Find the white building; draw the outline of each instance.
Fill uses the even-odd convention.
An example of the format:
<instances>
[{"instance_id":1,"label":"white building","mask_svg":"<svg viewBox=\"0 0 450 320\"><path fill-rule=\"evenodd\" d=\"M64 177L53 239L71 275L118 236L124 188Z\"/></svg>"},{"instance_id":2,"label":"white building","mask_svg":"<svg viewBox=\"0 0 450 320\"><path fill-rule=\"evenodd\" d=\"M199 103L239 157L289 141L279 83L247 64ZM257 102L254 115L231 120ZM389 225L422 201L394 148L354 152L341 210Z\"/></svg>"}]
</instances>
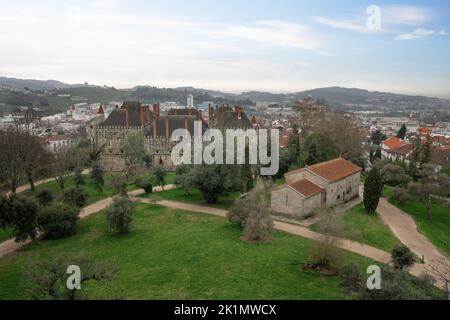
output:
<instances>
[{"instance_id":1,"label":"white building","mask_svg":"<svg viewBox=\"0 0 450 320\"><path fill-rule=\"evenodd\" d=\"M189 94L187 98L187 107L189 108L193 108L194 106L194 98L192 94Z\"/></svg>"}]
</instances>

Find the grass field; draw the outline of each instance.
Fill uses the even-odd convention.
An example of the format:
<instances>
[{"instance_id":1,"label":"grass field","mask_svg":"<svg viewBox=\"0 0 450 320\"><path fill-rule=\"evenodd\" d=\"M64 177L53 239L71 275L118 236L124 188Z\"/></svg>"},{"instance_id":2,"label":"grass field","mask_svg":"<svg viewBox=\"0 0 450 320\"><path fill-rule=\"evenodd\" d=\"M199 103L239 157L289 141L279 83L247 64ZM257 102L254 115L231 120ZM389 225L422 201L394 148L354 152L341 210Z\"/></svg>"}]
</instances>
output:
<instances>
[{"instance_id":1,"label":"grass field","mask_svg":"<svg viewBox=\"0 0 450 320\"><path fill-rule=\"evenodd\" d=\"M11 239L13 236L13 230L10 228L5 229L7 230L1 229L0 230L0 243L2 243L4 241Z\"/></svg>"},{"instance_id":2,"label":"grass field","mask_svg":"<svg viewBox=\"0 0 450 320\"><path fill-rule=\"evenodd\" d=\"M349 238L359 242L364 243L389 252L392 250L395 245L400 243L398 239L393 234L389 229L389 227L385 225L377 214L368 214L365 210L363 204L361 203L346 212L342 215L343 229L343 235L345 238ZM311 229L318 230L318 225L316 224L311 226Z\"/></svg>"},{"instance_id":3,"label":"grass field","mask_svg":"<svg viewBox=\"0 0 450 320\"><path fill-rule=\"evenodd\" d=\"M445 204L442 202L437 200L433 200L432 205L432 218L430 222L427 218L427 212L425 203L421 201L407 201L403 203L398 203L393 200L388 200L393 204L413 217L418 227L419 231L423 233L432 243L446 253L450 255L450 206ZM385 196L392 196L393 192L391 188L385 186Z\"/></svg>"},{"instance_id":4,"label":"grass field","mask_svg":"<svg viewBox=\"0 0 450 320\"><path fill-rule=\"evenodd\" d=\"M218 202L214 204L207 204L203 198L202 194L198 189L193 189L190 194L186 195L184 189L178 188L176 189L168 190L156 193L142 195L142 197L147 198L159 199L176 201L209 206L218 208L227 209L231 206L240 193L234 192L219 198Z\"/></svg>"},{"instance_id":5,"label":"grass field","mask_svg":"<svg viewBox=\"0 0 450 320\"><path fill-rule=\"evenodd\" d=\"M394 247L396 245L401 243L390 230L388 226L384 224L378 214L368 214L365 210L363 204L361 203L351 209L344 214L343 219L344 224L351 228L355 239L359 241L390 252Z\"/></svg>"},{"instance_id":6,"label":"grass field","mask_svg":"<svg viewBox=\"0 0 450 320\"><path fill-rule=\"evenodd\" d=\"M101 192L97 190L94 184L89 175L83 175L85 179L86 185L82 186L89 196L87 200L87 204L91 204L103 199L114 195L115 193L114 189L110 186L110 182L113 177L109 174L105 174L104 178L105 182L104 188ZM66 177L64 189L63 191L56 182L57 181L52 181L47 183L36 186L34 193L30 190L24 192L23 195L33 195L37 193L41 190L47 189L53 192L55 197L62 197L62 194L74 186L74 177L72 176ZM127 188L128 192L136 189L138 188L134 184L130 184Z\"/></svg>"},{"instance_id":7,"label":"grass field","mask_svg":"<svg viewBox=\"0 0 450 320\"><path fill-rule=\"evenodd\" d=\"M20 299L27 298L26 292L27 282L24 273L27 263L48 259L57 255L71 256L82 251L90 255L97 261L102 261L106 263L112 259L116 261L118 271L112 282L87 284L82 287L91 298L161 299L343 299L348 298L339 286L337 277L324 277L310 271L302 271L300 266L308 260L308 253L311 242L306 239L275 231L273 242L265 244L251 244L240 241L241 230L230 224L223 218L144 204L135 204L136 208L135 217L131 233L119 236L109 234L103 214L96 214L79 222L79 233L73 237L51 241L44 241L29 245L14 254L0 259L0 299ZM355 261L365 268L373 261L349 252L342 252L347 262Z\"/></svg>"}]
</instances>

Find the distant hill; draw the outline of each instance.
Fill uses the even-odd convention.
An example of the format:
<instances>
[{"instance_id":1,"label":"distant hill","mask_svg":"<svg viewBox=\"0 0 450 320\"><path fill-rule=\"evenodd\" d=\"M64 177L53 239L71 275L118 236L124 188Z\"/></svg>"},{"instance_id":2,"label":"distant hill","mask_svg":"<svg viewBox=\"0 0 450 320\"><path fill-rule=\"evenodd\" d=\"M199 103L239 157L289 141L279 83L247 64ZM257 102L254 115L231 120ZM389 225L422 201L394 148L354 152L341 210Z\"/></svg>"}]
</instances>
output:
<instances>
[{"instance_id":1,"label":"distant hill","mask_svg":"<svg viewBox=\"0 0 450 320\"><path fill-rule=\"evenodd\" d=\"M187 93L192 93L196 102L210 101L214 104L221 104L225 103L247 106L253 105L257 102L272 102L290 105L307 96L317 99L325 99L333 109L361 109L390 111L413 110L442 110L446 113L450 108L450 100L420 96L415 96L374 91L354 88L332 87L320 88L298 92L288 93L276 93L256 91L243 92L239 94L227 93L215 90L196 88L190 86L173 88L159 88L152 86L139 86L129 89L117 89L110 87L89 85L69 84L54 80L46 80L20 79L0 77L0 84L16 89L17 91L0 88L0 112L16 106L36 106L52 112L65 109L71 104L81 101L106 103L112 101L138 100L144 103L153 103L167 101L172 101L182 104L186 104ZM26 86L30 91L24 90Z\"/></svg>"},{"instance_id":2,"label":"distant hill","mask_svg":"<svg viewBox=\"0 0 450 320\"><path fill-rule=\"evenodd\" d=\"M72 87L77 86L82 86L80 85L72 85L64 83L59 81L53 80L45 80L23 79L10 78L4 77L0 77L0 85L8 86L17 89L21 89L28 88L31 90L48 90L55 89Z\"/></svg>"}]
</instances>

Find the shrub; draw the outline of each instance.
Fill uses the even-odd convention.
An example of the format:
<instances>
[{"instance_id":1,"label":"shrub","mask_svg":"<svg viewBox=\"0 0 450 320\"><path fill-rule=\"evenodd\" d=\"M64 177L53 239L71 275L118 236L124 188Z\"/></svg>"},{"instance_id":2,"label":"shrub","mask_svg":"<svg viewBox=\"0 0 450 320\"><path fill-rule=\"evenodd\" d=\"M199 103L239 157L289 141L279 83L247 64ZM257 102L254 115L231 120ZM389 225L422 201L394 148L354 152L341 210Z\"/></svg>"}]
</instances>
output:
<instances>
[{"instance_id":1,"label":"shrub","mask_svg":"<svg viewBox=\"0 0 450 320\"><path fill-rule=\"evenodd\" d=\"M163 191L166 183L165 180L165 172L163 167L161 166L156 166L153 170L153 174L155 178L155 181L157 185L162 187Z\"/></svg>"},{"instance_id":2,"label":"shrub","mask_svg":"<svg viewBox=\"0 0 450 320\"><path fill-rule=\"evenodd\" d=\"M381 289L377 290L370 290L365 286L361 286L361 291L358 295L358 298L364 300L442 300L447 298L443 292L433 286L433 282L429 276L422 276L417 278L410 275L406 272L399 269L395 269L385 266L382 269L382 278Z\"/></svg>"},{"instance_id":3,"label":"shrub","mask_svg":"<svg viewBox=\"0 0 450 320\"><path fill-rule=\"evenodd\" d=\"M362 274L360 270L358 265L353 262L348 265L347 265L343 268L342 269L340 273L340 285L348 291L351 292L356 292L360 290L362 282Z\"/></svg>"},{"instance_id":4,"label":"shrub","mask_svg":"<svg viewBox=\"0 0 450 320\"><path fill-rule=\"evenodd\" d=\"M11 215L10 217L11 212L9 206L9 199L3 195L0 194L0 229L5 228L10 224L11 220Z\"/></svg>"},{"instance_id":5,"label":"shrub","mask_svg":"<svg viewBox=\"0 0 450 320\"><path fill-rule=\"evenodd\" d=\"M32 198L24 196L14 195L9 200L10 216L9 221L13 228L14 229L15 239L16 242L24 241L30 237L34 241L36 237L36 232L38 216L38 203Z\"/></svg>"},{"instance_id":6,"label":"shrub","mask_svg":"<svg viewBox=\"0 0 450 320\"><path fill-rule=\"evenodd\" d=\"M115 194L124 195L128 194L127 193L126 188L127 190L127 180L125 176L123 175L112 175L110 181L110 187L114 190Z\"/></svg>"},{"instance_id":7,"label":"shrub","mask_svg":"<svg viewBox=\"0 0 450 320\"><path fill-rule=\"evenodd\" d=\"M337 214L329 213L319 221L318 226L321 236L313 242L310 251L310 256L312 267L320 270L324 269L336 273L340 267L342 262L342 250L337 246L339 243L343 233L342 223L340 218Z\"/></svg>"},{"instance_id":8,"label":"shrub","mask_svg":"<svg viewBox=\"0 0 450 320\"><path fill-rule=\"evenodd\" d=\"M76 187L74 187L64 192L63 197L64 202L69 203L67 204L73 205L79 207L84 207L86 203L88 198L88 194L87 193L84 189Z\"/></svg>"},{"instance_id":9,"label":"shrub","mask_svg":"<svg viewBox=\"0 0 450 320\"><path fill-rule=\"evenodd\" d=\"M407 247L404 245L397 245L391 252L392 261L395 269L407 269L412 266L415 262L415 256L413 252Z\"/></svg>"},{"instance_id":10,"label":"shrub","mask_svg":"<svg viewBox=\"0 0 450 320\"><path fill-rule=\"evenodd\" d=\"M70 274L67 273L67 266L72 265L79 266L82 273L80 284L82 288L90 282L103 281L111 281L117 270L117 263L113 261L99 262L82 253L75 257L59 256L54 257L50 260L29 261L26 267L27 287L27 292L32 299L39 300L83 300L90 299L85 290L68 289L66 284Z\"/></svg>"},{"instance_id":11,"label":"shrub","mask_svg":"<svg viewBox=\"0 0 450 320\"><path fill-rule=\"evenodd\" d=\"M78 168L77 168L74 174L74 182L76 187L80 187L86 184L86 182L84 176L82 174L81 170Z\"/></svg>"},{"instance_id":12,"label":"shrub","mask_svg":"<svg viewBox=\"0 0 450 320\"><path fill-rule=\"evenodd\" d=\"M51 190L47 189L42 189L44 190L40 190L36 195L36 197L38 201L41 205L46 205L53 201L54 200L54 196Z\"/></svg>"},{"instance_id":13,"label":"shrub","mask_svg":"<svg viewBox=\"0 0 450 320\"><path fill-rule=\"evenodd\" d=\"M109 227L112 232L120 233L120 234L129 232L132 221L133 208L131 202L128 197L122 196L116 196L113 201L113 204L106 209L105 213L106 217Z\"/></svg>"},{"instance_id":14,"label":"shrub","mask_svg":"<svg viewBox=\"0 0 450 320\"><path fill-rule=\"evenodd\" d=\"M39 230L44 233L44 238L49 239L57 239L67 237L72 235L76 233L76 223L78 220L79 211L76 207L60 202L55 202L48 206L41 208L39 215L38 222Z\"/></svg>"},{"instance_id":15,"label":"shrub","mask_svg":"<svg viewBox=\"0 0 450 320\"><path fill-rule=\"evenodd\" d=\"M394 193L391 199L398 203L403 203L411 199L411 197L408 191L408 190L405 189L400 187L395 187L394 189Z\"/></svg>"},{"instance_id":16,"label":"shrub","mask_svg":"<svg viewBox=\"0 0 450 320\"><path fill-rule=\"evenodd\" d=\"M153 187L156 183L155 178L152 174L148 173L146 173L141 176L136 177L135 184L140 188L144 189L145 193L150 194L148 193L152 193L153 189Z\"/></svg>"}]
</instances>

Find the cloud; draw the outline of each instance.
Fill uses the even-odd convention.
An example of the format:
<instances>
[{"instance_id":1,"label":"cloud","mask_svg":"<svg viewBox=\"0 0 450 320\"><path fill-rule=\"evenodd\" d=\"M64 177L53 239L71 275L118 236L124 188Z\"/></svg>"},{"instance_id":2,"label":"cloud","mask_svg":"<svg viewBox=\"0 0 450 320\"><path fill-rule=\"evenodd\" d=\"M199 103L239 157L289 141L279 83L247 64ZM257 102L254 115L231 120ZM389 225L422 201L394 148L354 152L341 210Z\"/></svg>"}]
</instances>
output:
<instances>
[{"instance_id":1,"label":"cloud","mask_svg":"<svg viewBox=\"0 0 450 320\"><path fill-rule=\"evenodd\" d=\"M450 33L444 30L440 30L439 35L446 36L450 35Z\"/></svg>"},{"instance_id":2,"label":"cloud","mask_svg":"<svg viewBox=\"0 0 450 320\"><path fill-rule=\"evenodd\" d=\"M434 16L428 9L420 7L414 6L386 6L381 8L381 16L383 24L397 24L416 25L420 25L433 20Z\"/></svg>"},{"instance_id":3,"label":"cloud","mask_svg":"<svg viewBox=\"0 0 450 320\"><path fill-rule=\"evenodd\" d=\"M359 32L366 32L370 31L365 24L353 21L346 20L332 19L319 16L314 16L313 15L312 20L317 23L326 25L333 28L349 30Z\"/></svg>"},{"instance_id":4,"label":"cloud","mask_svg":"<svg viewBox=\"0 0 450 320\"><path fill-rule=\"evenodd\" d=\"M321 44L317 36L314 35L310 29L300 24L297 24L280 21L259 21L251 25L226 26L211 31L214 35L227 38L249 40L275 46L279 46L292 47L301 49L312 50L318 48Z\"/></svg>"},{"instance_id":5,"label":"cloud","mask_svg":"<svg viewBox=\"0 0 450 320\"><path fill-rule=\"evenodd\" d=\"M401 34L394 38L394 40L405 41L418 39L435 34L435 31L433 30L429 30L421 28L418 28L411 33L407 33Z\"/></svg>"},{"instance_id":6,"label":"cloud","mask_svg":"<svg viewBox=\"0 0 450 320\"><path fill-rule=\"evenodd\" d=\"M294 63L297 66L303 68L308 68L310 66L309 63L307 63L302 61L298 61Z\"/></svg>"}]
</instances>

